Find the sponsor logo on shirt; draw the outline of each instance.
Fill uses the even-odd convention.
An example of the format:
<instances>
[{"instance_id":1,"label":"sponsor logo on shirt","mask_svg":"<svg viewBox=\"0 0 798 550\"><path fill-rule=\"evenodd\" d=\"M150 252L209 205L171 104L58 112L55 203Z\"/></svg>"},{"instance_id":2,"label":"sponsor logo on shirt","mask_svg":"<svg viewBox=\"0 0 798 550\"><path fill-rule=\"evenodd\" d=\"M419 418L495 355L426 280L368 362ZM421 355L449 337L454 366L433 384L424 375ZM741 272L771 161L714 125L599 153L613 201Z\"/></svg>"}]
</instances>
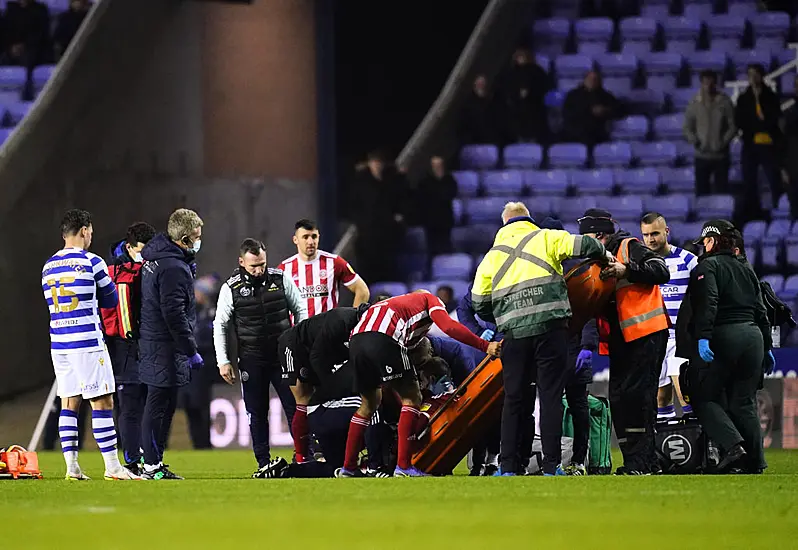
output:
<instances>
[{"instance_id":1,"label":"sponsor logo on shirt","mask_svg":"<svg viewBox=\"0 0 798 550\"><path fill-rule=\"evenodd\" d=\"M241 288L239 292L241 296L246 297L248 297L252 292L253 291L249 288L245 286Z\"/></svg>"},{"instance_id":2,"label":"sponsor logo on shirt","mask_svg":"<svg viewBox=\"0 0 798 550\"><path fill-rule=\"evenodd\" d=\"M680 294L679 289L679 287L670 285L665 285L661 287L661 293L665 296L677 295Z\"/></svg>"},{"instance_id":3,"label":"sponsor logo on shirt","mask_svg":"<svg viewBox=\"0 0 798 550\"><path fill-rule=\"evenodd\" d=\"M308 298L325 297L329 295L329 288L327 284L319 284L321 285L316 285L301 287L299 289L300 293L303 298Z\"/></svg>"}]
</instances>

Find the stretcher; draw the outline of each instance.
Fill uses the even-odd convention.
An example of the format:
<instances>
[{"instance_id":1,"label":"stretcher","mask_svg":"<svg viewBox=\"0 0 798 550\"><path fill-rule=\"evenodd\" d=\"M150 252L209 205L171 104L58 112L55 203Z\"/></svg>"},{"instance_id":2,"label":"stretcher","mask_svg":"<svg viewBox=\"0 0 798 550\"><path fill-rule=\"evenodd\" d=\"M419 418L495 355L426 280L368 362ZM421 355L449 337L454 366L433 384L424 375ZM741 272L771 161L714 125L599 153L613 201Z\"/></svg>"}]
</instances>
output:
<instances>
[{"instance_id":1,"label":"stretcher","mask_svg":"<svg viewBox=\"0 0 798 550\"><path fill-rule=\"evenodd\" d=\"M499 359L486 358L463 382L441 407L430 418L428 426L419 436L419 448L412 457L413 465L420 470L433 475L446 475L451 473L471 449L500 418L503 399L503 388L502 365Z\"/></svg>"},{"instance_id":2,"label":"stretcher","mask_svg":"<svg viewBox=\"0 0 798 550\"><path fill-rule=\"evenodd\" d=\"M572 333L579 333L590 319L597 318L613 295L617 281L613 278L601 281L600 275L602 268L598 260L585 260L572 268L565 276L572 313L572 317L568 327Z\"/></svg>"},{"instance_id":3,"label":"stretcher","mask_svg":"<svg viewBox=\"0 0 798 550\"><path fill-rule=\"evenodd\" d=\"M5 449L0 449L0 479L14 479L27 478L42 479L42 475L39 467L37 453L28 451L22 447L17 445L13 445Z\"/></svg>"}]
</instances>

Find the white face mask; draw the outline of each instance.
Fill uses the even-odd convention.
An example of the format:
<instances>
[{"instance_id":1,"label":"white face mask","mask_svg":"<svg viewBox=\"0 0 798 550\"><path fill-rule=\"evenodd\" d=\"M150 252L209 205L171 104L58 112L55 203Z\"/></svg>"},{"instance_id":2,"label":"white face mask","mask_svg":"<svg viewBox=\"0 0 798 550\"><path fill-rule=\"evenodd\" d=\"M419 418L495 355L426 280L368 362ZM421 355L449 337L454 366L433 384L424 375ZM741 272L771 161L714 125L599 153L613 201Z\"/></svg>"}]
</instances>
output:
<instances>
[{"instance_id":1,"label":"white face mask","mask_svg":"<svg viewBox=\"0 0 798 550\"><path fill-rule=\"evenodd\" d=\"M136 252L134 257L133 258L134 262L138 263L142 263L143 262L143 258L141 253L140 252Z\"/></svg>"},{"instance_id":2,"label":"white face mask","mask_svg":"<svg viewBox=\"0 0 798 550\"><path fill-rule=\"evenodd\" d=\"M195 254L199 252L201 247L201 240L197 239L193 244L190 250Z\"/></svg>"}]
</instances>

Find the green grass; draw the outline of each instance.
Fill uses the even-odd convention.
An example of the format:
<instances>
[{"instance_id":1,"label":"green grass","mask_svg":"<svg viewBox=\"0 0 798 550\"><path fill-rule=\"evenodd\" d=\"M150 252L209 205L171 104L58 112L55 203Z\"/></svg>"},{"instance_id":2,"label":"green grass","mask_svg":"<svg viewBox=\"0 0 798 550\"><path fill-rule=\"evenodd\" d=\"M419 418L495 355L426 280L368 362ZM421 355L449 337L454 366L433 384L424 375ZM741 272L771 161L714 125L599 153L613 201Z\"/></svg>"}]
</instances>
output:
<instances>
[{"instance_id":1,"label":"green grass","mask_svg":"<svg viewBox=\"0 0 798 550\"><path fill-rule=\"evenodd\" d=\"M42 453L39 458L46 478L41 481L0 481L0 539L6 548L61 548L94 546L112 548L285 548L298 549L445 548L612 548L798 548L798 451L769 451L769 472L762 476L694 476L551 478L533 477L501 478L470 478L464 475L433 479L390 479L248 480L254 464L250 453L234 451L200 452L169 451L167 458L173 469L188 479L181 482L64 482L61 453ZM103 471L98 451L81 453L83 469L98 479Z\"/></svg>"}]
</instances>

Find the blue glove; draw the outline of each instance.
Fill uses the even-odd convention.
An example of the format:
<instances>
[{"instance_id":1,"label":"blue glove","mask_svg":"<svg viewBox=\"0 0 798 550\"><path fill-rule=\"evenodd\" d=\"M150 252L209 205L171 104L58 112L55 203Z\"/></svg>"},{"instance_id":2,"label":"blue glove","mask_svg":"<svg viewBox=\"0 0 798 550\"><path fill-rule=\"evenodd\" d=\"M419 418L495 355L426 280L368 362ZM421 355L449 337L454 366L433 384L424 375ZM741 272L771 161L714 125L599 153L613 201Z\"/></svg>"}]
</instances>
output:
<instances>
[{"instance_id":1,"label":"blue glove","mask_svg":"<svg viewBox=\"0 0 798 550\"><path fill-rule=\"evenodd\" d=\"M193 369L198 369L203 367L204 361L202 357L199 353L195 353L193 356L188 359L190 368Z\"/></svg>"},{"instance_id":2,"label":"blue glove","mask_svg":"<svg viewBox=\"0 0 798 550\"><path fill-rule=\"evenodd\" d=\"M591 351L587 350L583 350L579 352L576 361L576 368L575 372L579 372L583 369L588 368L586 369L592 368L592 359L593 355Z\"/></svg>"},{"instance_id":3,"label":"blue glove","mask_svg":"<svg viewBox=\"0 0 798 550\"><path fill-rule=\"evenodd\" d=\"M714 352L710 349L709 344L709 340L705 339L698 340L698 348L700 357L707 363L711 363L714 359Z\"/></svg>"},{"instance_id":4,"label":"blue glove","mask_svg":"<svg viewBox=\"0 0 798 550\"><path fill-rule=\"evenodd\" d=\"M772 351L769 351L765 359L765 374L771 374L775 371L776 361Z\"/></svg>"},{"instance_id":5,"label":"blue glove","mask_svg":"<svg viewBox=\"0 0 798 550\"><path fill-rule=\"evenodd\" d=\"M495 335L495 331L490 329L485 329L481 335L480 338L491 342Z\"/></svg>"}]
</instances>

